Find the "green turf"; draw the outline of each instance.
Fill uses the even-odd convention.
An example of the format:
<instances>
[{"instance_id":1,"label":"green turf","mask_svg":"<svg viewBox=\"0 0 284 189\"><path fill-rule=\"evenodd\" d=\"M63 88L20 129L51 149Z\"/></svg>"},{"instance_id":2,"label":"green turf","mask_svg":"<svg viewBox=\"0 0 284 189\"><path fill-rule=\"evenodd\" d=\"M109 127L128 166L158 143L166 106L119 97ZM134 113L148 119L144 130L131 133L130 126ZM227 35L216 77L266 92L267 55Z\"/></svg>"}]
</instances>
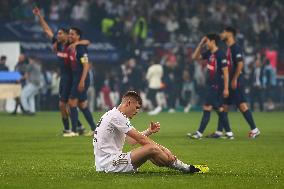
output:
<instances>
[{"instance_id":1,"label":"green turf","mask_svg":"<svg viewBox=\"0 0 284 189\"><path fill-rule=\"evenodd\" d=\"M161 131L152 138L172 150L180 159L194 164L205 163L210 167L210 173L201 175L188 175L163 168L155 167L149 163L141 167L139 173L131 174L114 174L96 173L93 167L93 158L92 137L85 137L65 138L61 137L61 124L58 112L42 112L33 117L28 117L19 115L15 117L5 114L0 114L0 188L25 188L29 189L50 188L60 189L65 188L90 188L94 189L103 188L124 188L172 188L176 189L187 188L284 188L283 178L284 168L284 113L254 113L256 121L262 133L260 137L255 140L247 139L248 126L240 113L231 113L229 118L236 137L233 141L221 139L205 139L196 141L185 138L185 134L189 131L195 131L200 120L202 113L196 112L187 114L179 113L171 114L163 113L154 117L150 117L142 113L131 122L140 130L146 128L150 120L161 122ZM205 134L213 131L216 125L216 117L214 113ZM96 113L95 117L97 121L101 113ZM131 148L126 146L125 151ZM81 119L85 125L85 120Z\"/></svg>"}]
</instances>

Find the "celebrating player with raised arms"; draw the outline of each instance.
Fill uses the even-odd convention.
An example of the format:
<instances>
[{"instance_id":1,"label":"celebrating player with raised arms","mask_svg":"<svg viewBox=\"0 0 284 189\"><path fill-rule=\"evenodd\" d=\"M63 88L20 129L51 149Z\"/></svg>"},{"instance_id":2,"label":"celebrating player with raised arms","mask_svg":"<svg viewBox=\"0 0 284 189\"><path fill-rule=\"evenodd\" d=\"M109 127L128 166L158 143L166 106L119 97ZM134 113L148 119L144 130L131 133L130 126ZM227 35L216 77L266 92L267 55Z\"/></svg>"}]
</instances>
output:
<instances>
[{"instance_id":1,"label":"celebrating player with raised arms","mask_svg":"<svg viewBox=\"0 0 284 189\"><path fill-rule=\"evenodd\" d=\"M35 15L39 18L39 22L42 28L47 35L49 39L51 39L53 44L56 48L54 49L57 56L60 69L60 73L59 96L59 107L61 112L62 122L64 126L63 136L68 137L76 135L70 131L68 113L68 109L67 104L71 88L72 82L72 74L68 59L68 52L70 48L70 44L69 45L68 39L69 31L64 28L59 28L56 37L53 32L41 14L39 9L36 6L33 10L34 15ZM74 43L71 47L74 48L79 44L84 45L88 45L91 43L87 40L83 40L76 43ZM84 129L81 125L79 119L77 124L79 133L84 131Z\"/></svg>"}]
</instances>

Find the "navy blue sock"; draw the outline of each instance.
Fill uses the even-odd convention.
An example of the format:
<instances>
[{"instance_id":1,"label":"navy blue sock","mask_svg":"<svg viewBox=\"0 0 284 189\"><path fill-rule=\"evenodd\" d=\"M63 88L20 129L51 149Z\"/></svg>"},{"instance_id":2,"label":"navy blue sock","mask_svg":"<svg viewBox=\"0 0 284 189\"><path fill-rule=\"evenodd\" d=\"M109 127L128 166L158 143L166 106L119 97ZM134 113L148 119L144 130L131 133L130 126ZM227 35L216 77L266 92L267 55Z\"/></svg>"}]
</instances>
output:
<instances>
[{"instance_id":1,"label":"navy blue sock","mask_svg":"<svg viewBox=\"0 0 284 189\"><path fill-rule=\"evenodd\" d=\"M72 131L75 132L77 131L78 118L78 114L77 107L70 107L70 116L72 127Z\"/></svg>"},{"instance_id":2,"label":"navy blue sock","mask_svg":"<svg viewBox=\"0 0 284 189\"><path fill-rule=\"evenodd\" d=\"M78 118L78 123L77 124L78 128L82 128L82 124Z\"/></svg>"},{"instance_id":3,"label":"navy blue sock","mask_svg":"<svg viewBox=\"0 0 284 189\"><path fill-rule=\"evenodd\" d=\"M244 112L243 111L243 115L248 123L251 129L252 130L256 128L256 127L252 114L250 110L248 110Z\"/></svg>"},{"instance_id":4,"label":"navy blue sock","mask_svg":"<svg viewBox=\"0 0 284 189\"><path fill-rule=\"evenodd\" d=\"M62 118L62 122L64 126L64 130L69 130L70 129L69 126L69 119L67 118Z\"/></svg>"},{"instance_id":5,"label":"navy blue sock","mask_svg":"<svg viewBox=\"0 0 284 189\"><path fill-rule=\"evenodd\" d=\"M203 112L203 116L198 130L200 133L203 133L206 128L207 125L210 119L211 112L209 111L204 110Z\"/></svg>"},{"instance_id":6,"label":"navy blue sock","mask_svg":"<svg viewBox=\"0 0 284 189\"><path fill-rule=\"evenodd\" d=\"M222 132L223 132L223 128L224 130L222 119L219 113L218 114L218 124L217 131Z\"/></svg>"},{"instance_id":7,"label":"navy blue sock","mask_svg":"<svg viewBox=\"0 0 284 189\"><path fill-rule=\"evenodd\" d=\"M219 112L219 117L221 120L220 121L222 122L222 126L223 126L226 132L231 132L231 129L229 123L228 117L228 113L226 112Z\"/></svg>"},{"instance_id":8,"label":"navy blue sock","mask_svg":"<svg viewBox=\"0 0 284 189\"><path fill-rule=\"evenodd\" d=\"M81 110L85 118L90 126L92 131L94 131L96 128L96 124L95 124L91 113L87 107L82 109Z\"/></svg>"}]
</instances>

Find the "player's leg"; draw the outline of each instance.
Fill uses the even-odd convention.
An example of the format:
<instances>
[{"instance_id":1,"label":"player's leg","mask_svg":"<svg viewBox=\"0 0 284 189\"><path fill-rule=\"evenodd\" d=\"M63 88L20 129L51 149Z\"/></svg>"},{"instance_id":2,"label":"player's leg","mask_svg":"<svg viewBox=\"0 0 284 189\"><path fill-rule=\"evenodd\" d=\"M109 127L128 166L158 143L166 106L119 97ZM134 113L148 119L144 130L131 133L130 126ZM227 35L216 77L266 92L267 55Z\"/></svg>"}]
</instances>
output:
<instances>
[{"instance_id":1,"label":"player's leg","mask_svg":"<svg viewBox=\"0 0 284 189\"><path fill-rule=\"evenodd\" d=\"M96 127L96 125L93 118L91 113L88 107L87 100L83 100L85 101L80 101L79 103L79 107L85 118L90 126L91 130L94 131Z\"/></svg>"},{"instance_id":2,"label":"player's leg","mask_svg":"<svg viewBox=\"0 0 284 189\"><path fill-rule=\"evenodd\" d=\"M256 127L251 111L250 111L246 102L246 100L245 93L243 88L237 88L235 94L235 101L237 106L241 112L242 112L243 116L249 125L250 127L249 137L252 138L253 138L257 137L260 133L259 129Z\"/></svg>"},{"instance_id":3,"label":"player's leg","mask_svg":"<svg viewBox=\"0 0 284 189\"><path fill-rule=\"evenodd\" d=\"M70 110L70 116L72 128L72 130L71 128L72 132L77 133L78 119L78 112L77 108L78 104L78 99L76 98L69 98L68 103Z\"/></svg>"},{"instance_id":4,"label":"player's leg","mask_svg":"<svg viewBox=\"0 0 284 189\"><path fill-rule=\"evenodd\" d=\"M242 113L245 119L249 125L251 130L249 133L249 137L252 138L254 138L260 135L260 131L259 130L256 126L251 112L248 107L247 103L243 102L244 103L239 104L239 109Z\"/></svg>"},{"instance_id":5,"label":"player's leg","mask_svg":"<svg viewBox=\"0 0 284 189\"><path fill-rule=\"evenodd\" d=\"M161 146L160 146L153 144L149 144L144 146L143 146L132 151L131 154L131 161L134 168L138 168L148 160L149 160L154 164L161 167L166 167L177 170L187 173L192 173L199 172L201 173L208 172L209 168L206 166L202 166L198 165L196 166L192 165L188 165L184 163L178 159L167 149Z\"/></svg>"},{"instance_id":6,"label":"player's leg","mask_svg":"<svg viewBox=\"0 0 284 189\"><path fill-rule=\"evenodd\" d=\"M198 130L194 133L193 134L189 133L187 134L190 138L195 139L200 139L203 135L203 133L207 126L209 122L211 113L213 106L211 105L204 105L203 108L203 113L202 117Z\"/></svg>"},{"instance_id":7,"label":"player's leg","mask_svg":"<svg viewBox=\"0 0 284 189\"><path fill-rule=\"evenodd\" d=\"M147 144L131 151L131 162L134 167L134 168L138 168L148 160L155 159L155 165L160 166L166 166L170 164L169 159L169 158L157 145L151 144Z\"/></svg>"},{"instance_id":8,"label":"player's leg","mask_svg":"<svg viewBox=\"0 0 284 189\"><path fill-rule=\"evenodd\" d=\"M85 84L85 86L84 91L80 92L79 95L79 107L84 116L88 123L90 127L92 132L91 131L90 135L93 135L93 133L91 133L96 129L96 125L93 118L92 114L89 109L88 106L87 97L87 93L90 83L89 79L86 79Z\"/></svg>"},{"instance_id":9,"label":"player's leg","mask_svg":"<svg viewBox=\"0 0 284 189\"><path fill-rule=\"evenodd\" d=\"M70 129L69 124L68 113L66 107L67 106L66 102L65 102L61 100L59 102L59 109L61 114L62 122L62 123L64 127L64 131L69 131Z\"/></svg>"},{"instance_id":10,"label":"player's leg","mask_svg":"<svg viewBox=\"0 0 284 189\"><path fill-rule=\"evenodd\" d=\"M226 133L225 136L228 139L234 139L233 133L230 126L228 116L228 107L224 106L223 106L219 108L218 112L218 116L220 120L221 124L222 122L222 127L223 127Z\"/></svg>"}]
</instances>

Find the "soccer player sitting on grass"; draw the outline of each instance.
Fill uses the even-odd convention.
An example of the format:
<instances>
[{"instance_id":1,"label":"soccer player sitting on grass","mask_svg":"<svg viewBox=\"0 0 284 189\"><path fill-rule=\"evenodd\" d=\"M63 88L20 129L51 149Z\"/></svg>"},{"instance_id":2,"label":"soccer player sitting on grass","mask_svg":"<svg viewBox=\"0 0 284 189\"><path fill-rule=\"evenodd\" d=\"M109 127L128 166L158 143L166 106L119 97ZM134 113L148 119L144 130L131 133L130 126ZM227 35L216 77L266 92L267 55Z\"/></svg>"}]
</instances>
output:
<instances>
[{"instance_id":1,"label":"soccer player sitting on grass","mask_svg":"<svg viewBox=\"0 0 284 189\"><path fill-rule=\"evenodd\" d=\"M151 123L148 129L142 132L137 131L131 124L129 120L137 114L142 104L142 100L138 93L129 90L122 98L121 104L116 109L116 107L104 114L98 124L94 134L94 139L93 141L95 158L96 170L104 172L136 172L140 166L144 164L148 159L155 165L161 167L168 167L168 168L181 171L185 173L204 173L209 171L208 165L189 165L182 162L166 148L150 139L149 136L154 133L158 132L160 129L160 124L151 122ZM142 146L135 149L130 152L124 153L122 151L125 140L132 145L139 144Z\"/></svg>"}]
</instances>

